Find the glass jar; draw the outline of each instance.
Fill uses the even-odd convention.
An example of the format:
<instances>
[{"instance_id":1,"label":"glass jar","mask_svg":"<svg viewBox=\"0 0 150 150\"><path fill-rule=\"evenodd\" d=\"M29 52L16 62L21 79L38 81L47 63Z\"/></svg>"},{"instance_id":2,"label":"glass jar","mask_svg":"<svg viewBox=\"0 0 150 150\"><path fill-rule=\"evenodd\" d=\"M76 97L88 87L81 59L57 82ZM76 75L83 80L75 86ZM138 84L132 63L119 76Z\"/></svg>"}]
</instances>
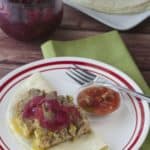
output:
<instances>
[{"instance_id":1,"label":"glass jar","mask_svg":"<svg viewBox=\"0 0 150 150\"><path fill-rule=\"evenodd\" d=\"M0 26L5 33L19 40L28 41L39 39L42 39L49 36L51 33L55 31L58 26L61 22L63 13L63 9L62 0L1 0L0 3Z\"/></svg>"}]
</instances>

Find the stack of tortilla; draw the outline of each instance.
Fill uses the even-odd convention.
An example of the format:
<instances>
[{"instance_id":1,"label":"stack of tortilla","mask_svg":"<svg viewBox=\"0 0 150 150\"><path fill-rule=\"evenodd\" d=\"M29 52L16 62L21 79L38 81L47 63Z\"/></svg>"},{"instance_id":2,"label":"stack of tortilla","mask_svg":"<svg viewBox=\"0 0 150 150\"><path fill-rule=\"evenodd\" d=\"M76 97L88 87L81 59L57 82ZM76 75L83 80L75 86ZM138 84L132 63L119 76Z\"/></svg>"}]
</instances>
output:
<instances>
[{"instance_id":1,"label":"stack of tortilla","mask_svg":"<svg viewBox=\"0 0 150 150\"><path fill-rule=\"evenodd\" d=\"M135 13L144 12L142 11L150 10L150 0L69 0L72 2L77 3L85 7L101 12L103 12L111 14L120 14Z\"/></svg>"}]
</instances>

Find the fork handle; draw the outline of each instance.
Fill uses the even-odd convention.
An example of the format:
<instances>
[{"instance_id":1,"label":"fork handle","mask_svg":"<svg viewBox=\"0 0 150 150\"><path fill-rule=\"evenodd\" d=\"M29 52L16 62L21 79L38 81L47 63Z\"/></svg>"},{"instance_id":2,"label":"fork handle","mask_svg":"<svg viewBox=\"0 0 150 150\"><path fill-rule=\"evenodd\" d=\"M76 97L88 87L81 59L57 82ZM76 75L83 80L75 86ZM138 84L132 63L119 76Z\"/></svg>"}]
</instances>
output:
<instances>
[{"instance_id":1,"label":"fork handle","mask_svg":"<svg viewBox=\"0 0 150 150\"><path fill-rule=\"evenodd\" d=\"M150 97L149 96L145 96L144 94L130 90L126 88L118 86L116 86L117 88L123 92L130 94L130 95L135 97L138 98L139 98L146 101L146 102L150 103Z\"/></svg>"},{"instance_id":2,"label":"fork handle","mask_svg":"<svg viewBox=\"0 0 150 150\"><path fill-rule=\"evenodd\" d=\"M139 92L134 91L121 86L113 84L108 82L104 76L97 76L94 80L94 82L99 82L100 80L100 84L102 81L103 83L111 85L117 89L118 89L123 92L127 93L134 97L139 98L142 100L144 100L149 103L150 103L150 96L147 96Z\"/></svg>"}]
</instances>

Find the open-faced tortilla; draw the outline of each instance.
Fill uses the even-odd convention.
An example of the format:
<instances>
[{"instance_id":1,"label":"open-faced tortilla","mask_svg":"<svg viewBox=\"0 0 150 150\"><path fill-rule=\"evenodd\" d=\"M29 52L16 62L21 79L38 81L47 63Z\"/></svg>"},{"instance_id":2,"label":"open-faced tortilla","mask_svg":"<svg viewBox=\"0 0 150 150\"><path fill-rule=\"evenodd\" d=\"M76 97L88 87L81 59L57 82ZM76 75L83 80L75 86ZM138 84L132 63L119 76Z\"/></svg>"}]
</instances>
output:
<instances>
[{"instance_id":1,"label":"open-faced tortilla","mask_svg":"<svg viewBox=\"0 0 150 150\"><path fill-rule=\"evenodd\" d=\"M143 11L148 10L150 9L150 0L69 0L72 2L77 3L88 8L93 9L97 11L108 13L117 13L121 14L128 13L135 13Z\"/></svg>"},{"instance_id":2,"label":"open-faced tortilla","mask_svg":"<svg viewBox=\"0 0 150 150\"><path fill-rule=\"evenodd\" d=\"M17 100L11 102L14 102L11 104L10 105L8 111L8 122L13 132L12 132L24 147L26 147L27 150L31 149L32 150L41 150L34 147L31 143L31 141L22 136L18 133L18 127L13 124L12 125L13 110L13 106L15 102L21 98L27 91L34 88L36 89L43 90L47 92L53 91L54 90L52 86L46 81L40 73L37 73L28 78L23 81L22 84L18 90L16 89L17 90L15 95L14 98L17 99ZM81 138L76 139L73 141L69 141L58 145L49 149L50 150L108 150L108 146L104 143L99 134L98 135L95 133L91 133L86 135L79 137Z\"/></svg>"},{"instance_id":3,"label":"open-faced tortilla","mask_svg":"<svg viewBox=\"0 0 150 150\"><path fill-rule=\"evenodd\" d=\"M108 146L105 144L104 143L101 138L101 136L95 133L90 133L92 134L85 135L76 140L72 142L69 142L63 143L58 146L54 147L51 149L49 150L109 150Z\"/></svg>"},{"instance_id":4,"label":"open-faced tortilla","mask_svg":"<svg viewBox=\"0 0 150 150\"><path fill-rule=\"evenodd\" d=\"M54 91L54 90L53 86L49 83L48 82L41 74L42 73L36 72L38 73L35 73L26 79L22 81L18 88L16 89L11 101L11 102L8 107L8 112L10 112L8 116L9 117L11 117L13 114L13 112L11 108L13 108L13 107L17 102L19 100L24 96L26 96L26 93L31 89L37 89L47 92Z\"/></svg>"}]
</instances>

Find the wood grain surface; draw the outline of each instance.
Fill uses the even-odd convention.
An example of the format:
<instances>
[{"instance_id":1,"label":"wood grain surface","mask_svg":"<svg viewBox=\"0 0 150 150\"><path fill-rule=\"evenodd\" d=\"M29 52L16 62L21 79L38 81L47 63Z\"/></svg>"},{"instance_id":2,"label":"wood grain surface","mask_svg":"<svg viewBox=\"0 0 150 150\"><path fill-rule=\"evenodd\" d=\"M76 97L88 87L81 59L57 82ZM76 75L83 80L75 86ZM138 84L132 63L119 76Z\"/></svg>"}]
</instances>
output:
<instances>
[{"instance_id":1,"label":"wood grain surface","mask_svg":"<svg viewBox=\"0 0 150 150\"><path fill-rule=\"evenodd\" d=\"M0 78L1 78L9 72L18 67L30 62L37 60L42 59L42 55L40 50L40 46L41 42L27 43L17 41L9 37L4 33L0 29ZM92 35L94 35L102 33L113 30L113 29L104 25L74 9L67 6L64 6L64 14L62 23L56 32L52 35L51 35L49 39L61 40L65 41L66 40L70 40L82 38ZM120 32L120 33L132 56L143 75L148 84L150 85L150 19L148 19L133 29L131 30Z\"/></svg>"}]
</instances>

